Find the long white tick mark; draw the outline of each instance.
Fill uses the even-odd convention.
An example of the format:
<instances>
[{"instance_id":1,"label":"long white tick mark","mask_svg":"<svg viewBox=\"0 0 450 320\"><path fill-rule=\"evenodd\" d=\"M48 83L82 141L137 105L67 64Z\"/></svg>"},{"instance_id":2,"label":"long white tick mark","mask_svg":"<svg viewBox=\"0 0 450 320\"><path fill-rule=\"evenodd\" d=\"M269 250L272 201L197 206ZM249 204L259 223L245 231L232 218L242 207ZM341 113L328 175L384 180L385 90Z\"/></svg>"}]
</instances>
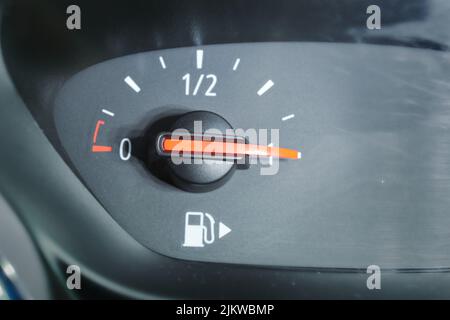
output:
<instances>
[{"instance_id":1,"label":"long white tick mark","mask_svg":"<svg viewBox=\"0 0 450 320\"><path fill-rule=\"evenodd\" d=\"M136 92L138 93L142 90L140 88L133 79L129 76L127 76L124 80L128 85L129 86Z\"/></svg>"},{"instance_id":2,"label":"long white tick mark","mask_svg":"<svg viewBox=\"0 0 450 320\"><path fill-rule=\"evenodd\" d=\"M271 80L268 80L257 92L258 95L261 96L271 88L274 84L275 83Z\"/></svg>"},{"instance_id":3,"label":"long white tick mark","mask_svg":"<svg viewBox=\"0 0 450 320\"><path fill-rule=\"evenodd\" d=\"M197 69L202 69L203 63L203 50L196 50L196 63Z\"/></svg>"}]
</instances>

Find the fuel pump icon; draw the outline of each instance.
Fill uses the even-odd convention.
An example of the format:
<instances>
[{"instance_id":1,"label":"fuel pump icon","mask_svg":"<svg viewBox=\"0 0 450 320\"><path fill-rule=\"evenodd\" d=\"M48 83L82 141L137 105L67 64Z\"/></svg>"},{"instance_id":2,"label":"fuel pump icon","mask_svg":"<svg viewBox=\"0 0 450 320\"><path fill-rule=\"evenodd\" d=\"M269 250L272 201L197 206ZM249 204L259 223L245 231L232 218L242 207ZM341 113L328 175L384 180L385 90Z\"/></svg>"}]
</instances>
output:
<instances>
[{"instance_id":1,"label":"fuel pump icon","mask_svg":"<svg viewBox=\"0 0 450 320\"><path fill-rule=\"evenodd\" d=\"M204 244L211 244L215 241L214 228L215 220L210 214L201 212L186 212L185 217L185 234L183 246L186 247L204 247ZM208 224L205 226L205 220L208 220Z\"/></svg>"}]
</instances>

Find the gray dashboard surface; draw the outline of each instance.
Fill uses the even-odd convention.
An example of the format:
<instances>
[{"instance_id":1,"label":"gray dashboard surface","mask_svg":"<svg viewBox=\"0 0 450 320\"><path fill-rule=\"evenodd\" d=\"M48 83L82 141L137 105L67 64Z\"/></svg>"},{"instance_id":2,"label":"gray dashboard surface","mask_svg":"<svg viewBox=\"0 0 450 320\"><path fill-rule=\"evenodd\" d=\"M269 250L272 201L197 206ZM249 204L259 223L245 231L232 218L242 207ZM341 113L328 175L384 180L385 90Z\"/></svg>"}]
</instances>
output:
<instances>
[{"instance_id":1,"label":"gray dashboard surface","mask_svg":"<svg viewBox=\"0 0 450 320\"><path fill-rule=\"evenodd\" d=\"M55 99L55 122L62 145L86 184L118 223L143 245L168 256L199 261L272 266L297 267L363 268L373 263L388 268L428 268L449 266L450 224L450 159L449 96L446 81L450 72L449 53L400 47L360 44L289 42L269 42L202 46L203 70L197 71L194 65L196 48L191 47L141 53L113 59L83 70L67 81ZM173 107L212 111L226 118L235 128L280 129L280 146L298 148L303 154L301 160L280 162L278 172L273 175L261 175L261 165L253 165L249 170L238 170L224 186L208 193L193 193L182 191L155 178L144 163L136 158L123 162L119 156L119 143L122 138L142 135L154 119L174 112ZM183 246L185 212L207 212L234 230L224 238L201 248ZM182 79L185 72L217 74L216 96L186 96ZM105 122L99 137L99 143L113 146L113 153L91 153L92 137L97 120ZM256 94L257 89L269 78L275 82L274 88L261 97ZM139 94L130 89L122 79L130 75L142 88ZM288 122L281 122L281 117L290 113L298 115ZM235 57L240 57L239 70L231 70ZM101 108L113 110L115 117L106 117ZM160 68L159 56L166 60L168 69Z\"/></svg>"}]
</instances>

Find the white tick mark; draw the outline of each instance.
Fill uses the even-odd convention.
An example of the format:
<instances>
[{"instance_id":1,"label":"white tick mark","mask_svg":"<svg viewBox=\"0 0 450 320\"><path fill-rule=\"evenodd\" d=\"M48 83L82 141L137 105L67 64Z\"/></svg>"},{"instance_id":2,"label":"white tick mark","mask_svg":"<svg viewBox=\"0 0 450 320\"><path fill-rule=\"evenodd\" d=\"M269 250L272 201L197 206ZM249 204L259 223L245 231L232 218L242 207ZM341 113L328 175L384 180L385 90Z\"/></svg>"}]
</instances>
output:
<instances>
[{"instance_id":1,"label":"white tick mark","mask_svg":"<svg viewBox=\"0 0 450 320\"><path fill-rule=\"evenodd\" d=\"M140 87L136 84L134 80L129 76L127 76L124 80L136 93L137 91L137 93L141 91Z\"/></svg>"},{"instance_id":2,"label":"white tick mark","mask_svg":"<svg viewBox=\"0 0 450 320\"><path fill-rule=\"evenodd\" d=\"M102 109L102 112L107 115L113 117L114 117L115 114L112 112L106 109Z\"/></svg>"},{"instance_id":3,"label":"white tick mark","mask_svg":"<svg viewBox=\"0 0 450 320\"><path fill-rule=\"evenodd\" d=\"M159 56L159 60L161 65L163 69L166 69L166 65L164 60L162 56Z\"/></svg>"},{"instance_id":4,"label":"white tick mark","mask_svg":"<svg viewBox=\"0 0 450 320\"><path fill-rule=\"evenodd\" d=\"M271 88L274 84L274 82L272 80L268 80L257 92L257 93L260 97L262 95Z\"/></svg>"},{"instance_id":5,"label":"white tick mark","mask_svg":"<svg viewBox=\"0 0 450 320\"><path fill-rule=\"evenodd\" d=\"M295 114L291 114L286 116L285 116L281 118L282 121L286 121L295 117Z\"/></svg>"},{"instance_id":6,"label":"white tick mark","mask_svg":"<svg viewBox=\"0 0 450 320\"><path fill-rule=\"evenodd\" d=\"M233 67L233 71L236 71L238 67L240 62L240 58L237 58L235 62Z\"/></svg>"},{"instance_id":7,"label":"white tick mark","mask_svg":"<svg viewBox=\"0 0 450 320\"><path fill-rule=\"evenodd\" d=\"M196 63L197 69L202 69L203 61L203 50L196 50Z\"/></svg>"}]
</instances>

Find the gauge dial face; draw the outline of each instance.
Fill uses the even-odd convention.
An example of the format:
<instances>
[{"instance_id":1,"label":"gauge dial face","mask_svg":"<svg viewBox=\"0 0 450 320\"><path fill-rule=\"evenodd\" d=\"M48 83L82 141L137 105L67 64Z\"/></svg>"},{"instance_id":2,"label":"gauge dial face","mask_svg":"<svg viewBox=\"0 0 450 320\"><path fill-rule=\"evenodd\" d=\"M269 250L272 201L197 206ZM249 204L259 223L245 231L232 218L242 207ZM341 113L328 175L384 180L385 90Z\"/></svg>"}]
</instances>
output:
<instances>
[{"instance_id":1,"label":"gauge dial face","mask_svg":"<svg viewBox=\"0 0 450 320\"><path fill-rule=\"evenodd\" d=\"M430 118L433 112L445 112L448 87L430 86L429 78L444 82L450 70L439 52L361 45L290 43L262 43L258 44L236 44L174 49L135 54L104 62L86 69L67 81L55 100L55 121L60 140L72 164L86 185L117 222L134 238L148 248L171 257L201 261L295 267L365 267L374 261L386 268L433 267L428 261L448 266L450 258L433 249L448 244L450 219L449 185L438 182L450 179L450 175L436 177L431 170L435 162L450 169L447 148L450 138L445 132L447 123L437 126ZM203 121L204 129L241 129L259 133L255 144L242 134L235 133L230 144L247 148L252 142L259 155L256 163L237 163L236 159L217 160L215 164L183 164L180 168L173 164L171 139L159 140L180 127L193 134L195 120ZM377 64L393 72L386 75L378 71ZM423 64L430 56L434 56L432 65ZM247 157L248 150L231 154ZM432 227L423 228L425 221ZM204 149L194 149L203 155Z\"/></svg>"}]
</instances>

